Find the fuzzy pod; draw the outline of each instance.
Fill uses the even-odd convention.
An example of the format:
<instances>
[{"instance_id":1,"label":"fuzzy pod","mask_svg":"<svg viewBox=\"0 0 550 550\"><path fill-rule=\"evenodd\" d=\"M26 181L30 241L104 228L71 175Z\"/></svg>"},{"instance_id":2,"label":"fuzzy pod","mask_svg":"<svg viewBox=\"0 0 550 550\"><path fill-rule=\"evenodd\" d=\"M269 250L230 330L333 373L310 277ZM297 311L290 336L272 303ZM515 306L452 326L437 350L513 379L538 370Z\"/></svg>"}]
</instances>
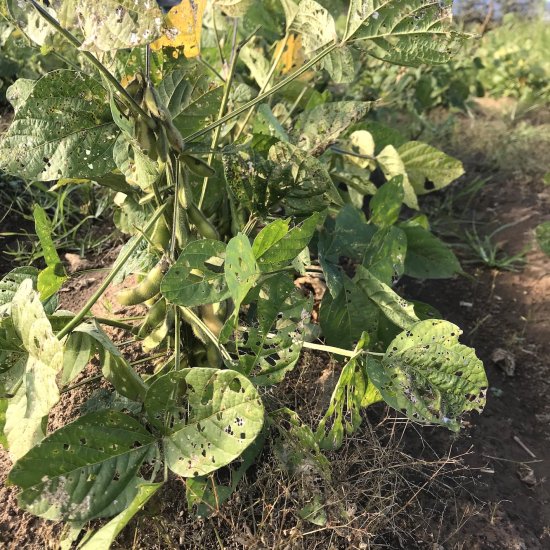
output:
<instances>
[{"instance_id":1,"label":"fuzzy pod","mask_svg":"<svg viewBox=\"0 0 550 550\"><path fill-rule=\"evenodd\" d=\"M218 231L198 207L191 202L188 206L187 212L190 222L195 225L199 234L203 237L208 239L219 240L220 238Z\"/></svg>"},{"instance_id":2,"label":"fuzzy pod","mask_svg":"<svg viewBox=\"0 0 550 550\"><path fill-rule=\"evenodd\" d=\"M168 267L167 263L163 258L147 275L136 287L121 291L116 297L119 303L126 306L138 305L148 300L160 292L160 284Z\"/></svg>"},{"instance_id":3,"label":"fuzzy pod","mask_svg":"<svg viewBox=\"0 0 550 550\"><path fill-rule=\"evenodd\" d=\"M156 327L163 321L166 315L166 300L162 298L152 305L141 326L138 333L138 337L144 338Z\"/></svg>"}]
</instances>

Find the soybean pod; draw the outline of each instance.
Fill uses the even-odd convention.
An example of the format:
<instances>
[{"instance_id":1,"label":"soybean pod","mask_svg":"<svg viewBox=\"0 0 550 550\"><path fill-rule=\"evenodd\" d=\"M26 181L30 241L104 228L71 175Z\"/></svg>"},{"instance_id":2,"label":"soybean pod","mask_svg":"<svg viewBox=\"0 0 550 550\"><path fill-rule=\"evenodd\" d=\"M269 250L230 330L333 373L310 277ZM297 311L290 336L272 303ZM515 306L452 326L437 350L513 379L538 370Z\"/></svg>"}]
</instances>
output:
<instances>
[{"instance_id":1,"label":"soybean pod","mask_svg":"<svg viewBox=\"0 0 550 550\"><path fill-rule=\"evenodd\" d=\"M121 292L117 295L117 300L123 305L130 306L140 304L153 297L159 292L162 279L168 267L168 263L165 259L161 259L160 261L136 287L131 289L125 290Z\"/></svg>"},{"instance_id":2,"label":"soybean pod","mask_svg":"<svg viewBox=\"0 0 550 550\"><path fill-rule=\"evenodd\" d=\"M151 331L161 323L165 317L166 313L166 300L163 298L161 298L151 307L140 328L138 334L139 337L142 338L146 337L149 333Z\"/></svg>"}]
</instances>

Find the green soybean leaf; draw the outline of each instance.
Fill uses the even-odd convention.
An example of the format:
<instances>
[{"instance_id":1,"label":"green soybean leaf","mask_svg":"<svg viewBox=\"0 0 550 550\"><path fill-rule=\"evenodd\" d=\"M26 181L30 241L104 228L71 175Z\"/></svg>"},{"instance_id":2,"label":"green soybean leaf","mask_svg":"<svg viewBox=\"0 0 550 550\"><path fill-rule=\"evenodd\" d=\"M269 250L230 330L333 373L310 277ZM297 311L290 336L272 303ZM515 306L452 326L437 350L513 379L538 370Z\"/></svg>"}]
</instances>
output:
<instances>
[{"instance_id":1,"label":"green soybean leaf","mask_svg":"<svg viewBox=\"0 0 550 550\"><path fill-rule=\"evenodd\" d=\"M460 264L453 252L440 240L421 226L411 226L403 228L407 241L407 252L405 262L405 273L409 276L417 278L434 279L439 279L450 278L462 271Z\"/></svg>"},{"instance_id":2,"label":"green soybean leaf","mask_svg":"<svg viewBox=\"0 0 550 550\"><path fill-rule=\"evenodd\" d=\"M180 398L184 400L175 414L173 410L167 410L173 415L173 423L169 433L163 439L164 450L168 467L177 474L186 477L205 475L228 464L237 458L256 439L263 426L264 407L257 391L249 380L237 372L230 370L219 370L199 367L171 373L160 378L152 384L147 393L145 404L148 414L157 417L163 413L159 402L166 399L168 388L180 387L183 392Z\"/></svg>"},{"instance_id":3,"label":"green soybean leaf","mask_svg":"<svg viewBox=\"0 0 550 550\"><path fill-rule=\"evenodd\" d=\"M269 207L281 204L285 207L286 214L305 215L324 210L329 203L343 205L342 200L324 164L312 156L289 143L278 142L269 149L269 159L274 167L268 177L266 201Z\"/></svg>"},{"instance_id":4,"label":"green soybean leaf","mask_svg":"<svg viewBox=\"0 0 550 550\"><path fill-rule=\"evenodd\" d=\"M162 487L163 483L145 483L138 486L136 495L127 508L98 530L92 534L91 538L87 538L83 544L78 545L78 550L104 550L110 547L118 535L141 509L145 506L152 496Z\"/></svg>"},{"instance_id":5,"label":"green soybean leaf","mask_svg":"<svg viewBox=\"0 0 550 550\"><path fill-rule=\"evenodd\" d=\"M379 309L369 298L365 292L350 279L344 275L342 279L343 283L341 290L334 299L329 292L325 293L321 305L319 316L320 325L327 344L347 349L355 347L361 336L365 331L374 341L378 329Z\"/></svg>"},{"instance_id":6,"label":"green soybean leaf","mask_svg":"<svg viewBox=\"0 0 550 550\"><path fill-rule=\"evenodd\" d=\"M37 81L30 94L19 108L8 131L4 134L0 143L0 167L6 172L16 174L25 179L48 181L66 177L92 179L110 172L114 167L112 149L119 132L110 117L107 93L98 81L82 73L69 70L59 70L47 74Z\"/></svg>"},{"instance_id":7,"label":"green soybean leaf","mask_svg":"<svg viewBox=\"0 0 550 550\"><path fill-rule=\"evenodd\" d=\"M25 361L25 372L20 385L8 406L6 414L5 432L9 445L11 457L17 459L42 440L45 435L45 424L50 410L59 401L59 392L56 381L56 377L63 367L63 344L56 338L37 293L33 289L32 280L26 279L20 285L12 301L12 317L14 328L27 354Z\"/></svg>"},{"instance_id":8,"label":"green soybean leaf","mask_svg":"<svg viewBox=\"0 0 550 550\"><path fill-rule=\"evenodd\" d=\"M259 278L260 272L252 247L247 236L240 233L228 242L226 249L226 257L224 265L224 269L225 277L228 289L235 304L235 308L238 309L248 293L255 285Z\"/></svg>"},{"instance_id":9,"label":"green soybean leaf","mask_svg":"<svg viewBox=\"0 0 550 550\"><path fill-rule=\"evenodd\" d=\"M189 67L174 70L166 75L158 86L158 95L171 114L175 125L184 137L211 123L218 113L223 93L223 86L213 86L210 77L202 72L203 69L196 64L188 61Z\"/></svg>"},{"instance_id":10,"label":"green soybean leaf","mask_svg":"<svg viewBox=\"0 0 550 550\"><path fill-rule=\"evenodd\" d=\"M119 350L111 341L107 335L96 322L80 324L80 326L68 337L66 344L66 353L61 381L66 384L76 377L86 365L94 354L98 354L103 375L114 387L119 394L135 401L144 400L146 389L145 384L141 378L124 358Z\"/></svg>"},{"instance_id":11,"label":"green soybean leaf","mask_svg":"<svg viewBox=\"0 0 550 550\"><path fill-rule=\"evenodd\" d=\"M345 46L339 46L323 58L320 66L328 72L333 82L337 84L348 84L354 81L355 75L355 66L353 57L350 49Z\"/></svg>"},{"instance_id":12,"label":"green soybean leaf","mask_svg":"<svg viewBox=\"0 0 550 550\"><path fill-rule=\"evenodd\" d=\"M40 46L51 45L52 41L52 37L56 34L55 30L38 12L29 2L20 2L17 0L6 0L5 4L10 15L16 23L19 28L34 42ZM44 7L51 15L55 16L55 11L50 7Z\"/></svg>"},{"instance_id":13,"label":"green soybean leaf","mask_svg":"<svg viewBox=\"0 0 550 550\"><path fill-rule=\"evenodd\" d=\"M222 242L213 240L203 239L188 244L175 263L166 274L161 284L161 293L171 303L188 307L220 302L230 297L231 294L227 285L224 274L224 268L226 245Z\"/></svg>"},{"instance_id":14,"label":"green soybean leaf","mask_svg":"<svg viewBox=\"0 0 550 550\"><path fill-rule=\"evenodd\" d=\"M407 173L405 165L398 152L393 145L388 145L377 155L376 159L387 179L392 179L398 176L402 176L402 181L404 193L404 197L403 202L411 208L418 210L418 201L414 187L412 186Z\"/></svg>"},{"instance_id":15,"label":"green soybean leaf","mask_svg":"<svg viewBox=\"0 0 550 550\"><path fill-rule=\"evenodd\" d=\"M401 276L404 271L404 265L407 249L407 240L404 232L399 228L391 226L385 228L379 229L373 236L365 250L362 261L362 265L369 270L370 273L382 282L386 284L390 284L394 275Z\"/></svg>"},{"instance_id":16,"label":"green soybean leaf","mask_svg":"<svg viewBox=\"0 0 550 550\"><path fill-rule=\"evenodd\" d=\"M160 169L158 163L154 161L141 151L137 143L124 133L120 133L113 147L113 158L117 167L124 175L129 184L140 187L143 190L149 191L151 187L160 177Z\"/></svg>"},{"instance_id":17,"label":"green soybean leaf","mask_svg":"<svg viewBox=\"0 0 550 550\"><path fill-rule=\"evenodd\" d=\"M36 204L33 209L33 213L35 225L35 230L41 244L47 268L41 271L38 276L38 290L43 301L49 298L59 290L67 278L66 273L52 238L52 232L51 223L46 213L42 207Z\"/></svg>"},{"instance_id":18,"label":"green soybean leaf","mask_svg":"<svg viewBox=\"0 0 550 550\"><path fill-rule=\"evenodd\" d=\"M381 186L371 200L369 206L371 213L371 222L380 227L389 227L397 222L404 198L403 175L393 177L393 178Z\"/></svg>"},{"instance_id":19,"label":"green soybean leaf","mask_svg":"<svg viewBox=\"0 0 550 550\"><path fill-rule=\"evenodd\" d=\"M309 244L318 226L323 223L326 216L326 211L315 213L288 231L289 222L284 220L276 220L262 229L255 239L252 248L254 255L261 271L266 272L273 271L287 267Z\"/></svg>"},{"instance_id":20,"label":"green soybean leaf","mask_svg":"<svg viewBox=\"0 0 550 550\"><path fill-rule=\"evenodd\" d=\"M290 136L299 148L308 152L313 156L318 156L337 140L342 133L365 116L370 108L370 102L348 101L324 103L304 112L297 117L294 129Z\"/></svg>"},{"instance_id":21,"label":"green soybean leaf","mask_svg":"<svg viewBox=\"0 0 550 550\"><path fill-rule=\"evenodd\" d=\"M367 374L366 365L367 359L363 358L359 356L350 359L343 368L335 388L332 394L329 406L316 431L315 436L319 444L320 448L334 450L340 448L345 433L351 435L360 426L362 419L360 409L381 400L379 393L372 390ZM355 349L358 353L368 343L363 338Z\"/></svg>"},{"instance_id":22,"label":"green soybean leaf","mask_svg":"<svg viewBox=\"0 0 550 550\"><path fill-rule=\"evenodd\" d=\"M36 446L16 462L8 476L8 483L17 485L22 489L18 498L19 507L46 519L85 522L97 517L108 517L119 513L129 507L136 495L140 484L139 471L145 459L153 456L158 451L155 438L136 420L125 414L115 411L101 411L86 415L49 435L40 446Z\"/></svg>"},{"instance_id":23,"label":"green soybean leaf","mask_svg":"<svg viewBox=\"0 0 550 550\"><path fill-rule=\"evenodd\" d=\"M452 16L452 0L437 2L430 0L351 0L347 25L344 37L345 42L366 42L365 47L370 55L385 61L398 64L416 66L424 63L434 64L447 62L463 44L467 36L452 30L451 24Z\"/></svg>"},{"instance_id":24,"label":"green soybean leaf","mask_svg":"<svg viewBox=\"0 0 550 550\"><path fill-rule=\"evenodd\" d=\"M457 179L464 174L464 170L462 162L425 143L415 141L411 141L400 146L397 151L404 165L409 180L417 195L425 194L445 187Z\"/></svg>"},{"instance_id":25,"label":"green soybean leaf","mask_svg":"<svg viewBox=\"0 0 550 550\"><path fill-rule=\"evenodd\" d=\"M19 78L16 82L9 87L6 92L6 98L12 106L16 113L22 105L23 105L31 93L37 81L31 79Z\"/></svg>"},{"instance_id":26,"label":"green soybean leaf","mask_svg":"<svg viewBox=\"0 0 550 550\"><path fill-rule=\"evenodd\" d=\"M270 385L282 381L286 373L294 368L298 361L303 343L306 324L309 320L313 304L312 299L304 297L296 288L289 274L281 273L268 278L262 286L258 299L254 304L256 315L249 314L236 337L235 345L238 355L238 364L235 368L244 373L257 385Z\"/></svg>"},{"instance_id":27,"label":"green soybean leaf","mask_svg":"<svg viewBox=\"0 0 550 550\"><path fill-rule=\"evenodd\" d=\"M546 221L538 225L535 230L535 233L538 244L542 251L548 256L550 256L550 221Z\"/></svg>"},{"instance_id":28,"label":"green soybean leaf","mask_svg":"<svg viewBox=\"0 0 550 550\"><path fill-rule=\"evenodd\" d=\"M153 41L160 33L163 15L157 4L148 0L102 0L102 2L91 2L87 0L63 0L58 12L63 13L66 17L60 17L60 22L65 26L78 27L84 36L84 41L81 48L95 51L106 52L119 49L132 48L144 45Z\"/></svg>"},{"instance_id":29,"label":"green soybean leaf","mask_svg":"<svg viewBox=\"0 0 550 550\"><path fill-rule=\"evenodd\" d=\"M306 54L310 54L337 40L336 27L335 22L332 16L324 7L314 0L301 0L294 12L291 20L287 19L287 26L289 31L301 36L303 48Z\"/></svg>"},{"instance_id":30,"label":"green soybean leaf","mask_svg":"<svg viewBox=\"0 0 550 550\"><path fill-rule=\"evenodd\" d=\"M7 438L4 434L5 425L6 421L6 414L9 402L7 398L0 398L0 444L4 449L8 449L8 443Z\"/></svg>"},{"instance_id":31,"label":"green soybean leaf","mask_svg":"<svg viewBox=\"0 0 550 550\"><path fill-rule=\"evenodd\" d=\"M398 295L387 285L382 282L363 267L359 266L354 280L358 286L364 290L372 301L376 303L386 317L399 327L407 329L419 320L412 305Z\"/></svg>"},{"instance_id":32,"label":"green soybean leaf","mask_svg":"<svg viewBox=\"0 0 550 550\"><path fill-rule=\"evenodd\" d=\"M458 343L458 337L462 332L458 327L446 321L438 320L425 320L412 325L393 340L381 362L374 360L367 364L369 378L389 405L405 414L413 421L443 425L454 431L458 431L460 427L459 416L466 411L476 410L481 412L485 404L485 397L488 383L482 362L477 358L473 349Z\"/></svg>"}]
</instances>

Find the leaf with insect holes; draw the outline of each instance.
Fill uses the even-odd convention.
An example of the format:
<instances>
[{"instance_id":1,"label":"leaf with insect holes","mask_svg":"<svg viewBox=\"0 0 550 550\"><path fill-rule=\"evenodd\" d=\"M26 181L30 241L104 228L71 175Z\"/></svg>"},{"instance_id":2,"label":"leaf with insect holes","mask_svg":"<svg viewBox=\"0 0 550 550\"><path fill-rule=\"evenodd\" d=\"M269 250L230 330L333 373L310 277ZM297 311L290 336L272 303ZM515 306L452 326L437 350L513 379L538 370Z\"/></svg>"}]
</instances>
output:
<instances>
[{"instance_id":1,"label":"leaf with insect holes","mask_svg":"<svg viewBox=\"0 0 550 550\"><path fill-rule=\"evenodd\" d=\"M56 338L37 293L33 288L32 280L26 279L20 285L12 301L12 317L14 328L27 354L25 360L25 373L14 397L10 400L6 413L5 434L7 438L12 458L16 459L20 457L44 438L47 417L51 409L59 401L59 392L56 381L57 374L63 368L63 344Z\"/></svg>"},{"instance_id":2,"label":"leaf with insect holes","mask_svg":"<svg viewBox=\"0 0 550 550\"><path fill-rule=\"evenodd\" d=\"M16 462L8 476L8 482L19 486L21 490L18 497L18 503L21 508L46 519L85 522L95 518L113 516L128 508L135 497L142 482L138 474L145 459L152 458L158 451L155 438L137 420L120 412L107 410L88 414L49 435L40 446L36 446Z\"/></svg>"},{"instance_id":3,"label":"leaf with insect holes","mask_svg":"<svg viewBox=\"0 0 550 550\"><path fill-rule=\"evenodd\" d=\"M403 176L399 175L394 177L380 187L370 201L369 206L371 213L371 222L380 227L387 227L392 225L397 222L404 198Z\"/></svg>"},{"instance_id":4,"label":"leaf with insect holes","mask_svg":"<svg viewBox=\"0 0 550 550\"><path fill-rule=\"evenodd\" d=\"M397 151L404 165L409 180L417 195L423 195L444 188L464 174L464 170L462 162L425 143L415 141L411 141L400 146Z\"/></svg>"},{"instance_id":5,"label":"leaf with insect holes","mask_svg":"<svg viewBox=\"0 0 550 550\"><path fill-rule=\"evenodd\" d=\"M78 550L103 550L110 547L117 536L163 485L163 483L143 483L138 486L136 495L126 509L120 513L105 525L93 533L90 538L86 538L82 543L78 545Z\"/></svg>"},{"instance_id":6,"label":"leaf with insect holes","mask_svg":"<svg viewBox=\"0 0 550 550\"><path fill-rule=\"evenodd\" d=\"M5 171L29 180L50 181L64 177L91 178L109 173L115 166L113 160L113 147L119 131L111 119L107 92L97 80L80 72L68 70L59 70L47 74L37 81L30 94L16 112L12 123L0 142L0 167Z\"/></svg>"},{"instance_id":7,"label":"leaf with insect holes","mask_svg":"<svg viewBox=\"0 0 550 550\"><path fill-rule=\"evenodd\" d=\"M411 226L402 228L406 236L407 242L407 253L405 261L405 273L411 277L429 279L441 279L450 278L462 271L459 261L449 247L427 230L420 226Z\"/></svg>"},{"instance_id":8,"label":"leaf with insect holes","mask_svg":"<svg viewBox=\"0 0 550 550\"><path fill-rule=\"evenodd\" d=\"M150 43L159 35L163 17L162 13L156 2L149 0L103 0L99 2L92 2L88 0L60 0L58 9L59 21L63 26L71 28L78 28L84 37L81 49L102 52L108 52L114 50L138 47Z\"/></svg>"},{"instance_id":9,"label":"leaf with insect holes","mask_svg":"<svg viewBox=\"0 0 550 550\"><path fill-rule=\"evenodd\" d=\"M369 270L372 275L385 284L391 284L393 276L401 276L404 271L404 263L406 258L407 246L407 241L404 231L397 227L390 226L378 230L372 237L365 250L362 260L362 265Z\"/></svg>"},{"instance_id":10,"label":"leaf with insect holes","mask_svg":"<svg viewBox=\"0 0 550 550\"><path fill-rule=\"evenodd\" d=\"M184 249L177 260L165 275L161 285L161 294L170 302L182 306L191 307L219 302L229 298L231 294L225 279L224 268L226 245L220 241L202 239L188 244Z\"/></svg>"},{"instance_id":11,"label":"leaf with insect holes","mask_svg":"<svg viewBox=\"0 0 550 550\"><path fill-rule=\"evenodd\" d=\"M291 137L299 148L309 152L312 156L317 156L322 153L340 137L347 129L366 115L370 108L370 102L350 101L339 101L320 104L298 116Z\"/></svg>"},{"instance_id":12,"label":"leaf with insect holes","mask_svg":"<svg viewBox=\"0 0 550 550\"><path fill-rule=\"evenodd\" d=\"M314 0L301 0L293 14L292 19L287 18L287 23L288 31L301 36L304 52L309 55L329 44L333 43L337 40L336 27L334 19L330 13L324 7Z\"/></svg>"},{"instance_id":13,"label":"leaf with insect holes","mask_svg":"<svg viewBox=\"0 0 550 550\"><path fill-rule=\"evenodd\" d=\"M452 0L444 0L436 2L432 0L350 0L349 14L344 35L344 42L361 42L369 54L379 59L397 64L415 66L425 63L434 64L447 62L464 43L468 36L452 29Z\"/></svg>"},{"instance_id":14,"label":"leaf with insect holes","mask_svg":"<svg viewBox=\"0 0 550 550\"><path fill-rule=\"evenodd\" d=\"M289 220L277 220L264 227L257 235L252 246L252 251L261 271L266 272L274 271L287 267L309 244L318 226L322 224L326 216L326 211L317 212L299 224L289 230Z\"/></svg>"},{"instance_id":15,"label":"leaf with insect holes","mask_svg":"<svg viewBox=\"0 0 550 550\"><path fill-rule=\"evenodd\" d=\"M177 474L186 477L205 475L233 462L256 438L263 427L264 407L257 391L249 380L235 371L196 367L170 373L159 378L150 386L145 399L145 408L150 419L157 423L172 415L172 421L163 439L164 451L168 467ZM167 398L176 388L175 397Z\"/></svg>"},{"instance_id":16,"label":"leaf with insect holes","mask_svg":"<svg viewBox=\"0 0 550 550\"><path fill-rule=\"evenodd\" d=\"M235 368L247 375L256 385L271 385L282 381L286 373L295 367L299 359L304 337L305 326L309 319L313 305L313 298L306 298L298 291L288 273L280 273L267 279L262 286L254 309L255 315L251 314L243 320L241 329L236 336L235 346L238 356L238 364Z\"/></svg>"},{"instance_id":17,"label":"leaf with insect holes","mask_svg":"<svg viewBox=\"0 0 550 550\"><path fill-rule=\"evenodd\" d=\"M356 284L365 291L371 300L377 304L386 317L399 327L406 329L413 325L419 320L412 305L397 294L387 285L382 282L375 276L362 266L358 266L355 279Z\"/></svg>"},{"instance_id":18,"label":"leaf with insect holes","mask_svg":"<svg viewBox=\"0 0 550 550\"><path fill-rule=\"evenodd\" d=\"M317 159L289 143L278 142L269 149L269 159L273 164L273 169L269 175L267 185L267 205L272 206L283 205L287 214L304 215L324 210L330 202L342 206L342 200L334 185L325 165Z\"/></svg>"},{"instance_id":19,"label":"leaf with insect holes","mask_svg":"<svg viewBox=\"0 0 550 550\"><path fill-rule=\"evenodd\" d=\"M441 320L425 320L412 325L393 340L381 361L373 360L367 364L369 378L390 406L404 413L413 421L442 425L454 431L458 431L460 427L459 417L462 413L473 410L482 411L485 404L485 396L488 384L482 361L477 358L473 349L459 343L458 338L462 331L450 322Z\"/></svg>"},{"instance_id":20,"label":"leaf with insect holes","mask_svg":"<svg viewBox=\"0 0 550 550\"><path fill-rule=\"evenodd\" d=\"M343 368L330 400L330 404L317 429L315 435L320 447L324 449L336 450L341 446L345 432L349 436L356 431L362 420L360 412L362 408L381 400L380 394L372 388L367 375L366 363L370 360L358 355L350 359ZM356 349L357 353L367 344L367 340L361 339Z\"/></svg>"},{"instance_id":21,"label":"leaf with insect holes","mask_svg":"<svg viewBox=\"0 0 550 550\"><path fill-rule=\"evenodd\" d=\"M51 26L29 2L22 2L19 0L6 0L4 9L7 9L9 16L15 21L17 25L29 39L39 46L51 45L52 39L56 33L55 29ZM55 16L56 12L51 6L44 6L44 8L50 15Z\"/></svg>"},{"instance_id":22,"label":"leaf with insect holes","mask_svg":"<svg viewBox=\"0 0 550 550\"><path fill-rule=\"evenodd\" d=\"M181 49L186 58L194 57L200 55L200 43L202 27L202 20L206 4L206 0L183 0L182 2L171 9L165 19L161 32L161 37L151 44L151 49L154 51L167 47Z\"/></svg>"},{"instance_id":23,"label":"leaf with insect holes","mask_svg":"<svg viewBox=\"0 0 550 550\"><path fill-rule=\"evenodd\" d=\"M38 275L37 285L41 300L46 300L56 293L67 279L66 273L52 238L52 231L51 222L43 208L37 204L33 207L33 214L35 226L35 230L40 242L47 267L41 271Z\"/></svg>"}]
</instances>

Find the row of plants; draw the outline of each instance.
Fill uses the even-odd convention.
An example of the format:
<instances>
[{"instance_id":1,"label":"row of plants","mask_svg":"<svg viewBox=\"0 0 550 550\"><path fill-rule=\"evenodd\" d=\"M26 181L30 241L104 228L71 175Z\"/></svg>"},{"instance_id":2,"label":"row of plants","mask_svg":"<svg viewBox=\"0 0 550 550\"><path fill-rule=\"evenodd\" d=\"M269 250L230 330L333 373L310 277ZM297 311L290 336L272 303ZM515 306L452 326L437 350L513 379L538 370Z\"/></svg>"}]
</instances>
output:
<instances>
[{"instance_id":1,"label":"row of plants","mask_svg":"<svg viewBox=\"0 0 550 550\"><path fill-rule=\"evenodd\" d=\"M432 233L419 199L450 184L464 173L461 163L428 144L409 140L368 116L378 104L346 95L361 80L365 55L390 64L414 66L446 63L468 38L451 27L451 2L354 0L349 2L219 0L214 3L184 1L166 14L148 0L26 2L7 0L4 5L13 24L44 48L63 40L78 52L68 68L52 71L37 79L18 79L7 92L15 117L0 142L0 168L27 180L101 185L112 192L116 226L129 238L101 286L78 313L58 309L58 292L68 278L52 238L51 222L43 208L35 207L34 218L46 268L18 267L0 281L0 441L15 461L7 482L19 486L19 506L43 518L68 522L80 548L106 548L139 509L174 475L186 478L187 503L204 516L220 507L273 436L283 439L297 463L306 458L323 480L331 475L324 452L340 448L345 436L360 428L362 410L382 400L414 422L459 430L463 412L483 410L487 385L484 369L474 350L459 342L460 328L436 316L429 305L405 300L392 286L403 275L423 279L452 277L462 271L452 251ZM278 408L269 391L297 366L304 349L328 352L343 365L326 412L317 427L304 424L294 410ZM109 401L91 398L86 413L54 432L47 432L48 417L62 395L89 381L81 375L92 357L99 357L100 374L112 387ZM139 278L116 296L121 305L148 308L137 326L131 319L100 319L90 312L110 284L124 282L132 274ZM137 371L102 328L112 324L127 331L155 366L154 371ZM319 308L319 323L312 322L313 300L293 283L297 275L321 276L327 288ZM90 519L114 517L96 532L79 535ZM322 524L321 502L302 516ZM214 473L225 467L230 482L221 483Z\"/></svg>"}]
</instances>

